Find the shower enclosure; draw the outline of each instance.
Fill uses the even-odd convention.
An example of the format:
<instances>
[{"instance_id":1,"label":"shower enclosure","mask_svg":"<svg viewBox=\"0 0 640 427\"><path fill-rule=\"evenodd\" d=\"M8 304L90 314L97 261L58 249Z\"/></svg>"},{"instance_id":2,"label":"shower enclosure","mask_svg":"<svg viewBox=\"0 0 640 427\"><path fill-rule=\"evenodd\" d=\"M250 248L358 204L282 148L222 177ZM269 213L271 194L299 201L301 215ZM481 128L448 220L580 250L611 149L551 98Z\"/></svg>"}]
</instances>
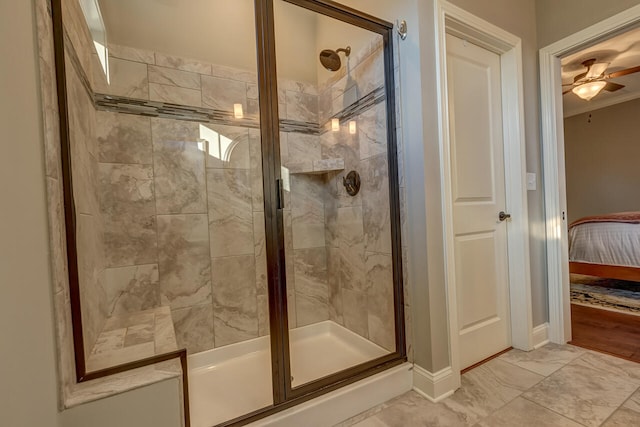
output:
<instances>
[{"instance_id":1,"label":"shower enclosure","mask_svg":"<svg viewBox=\"0 0 640 427\"><path fill-rule=\"evenodd\" d=\"M192 426L243 424L389 368L405 360L397 156L391 24L327 0L133 0L125 2L102 0L54 0L54 16L60 10L57 46L66 222L77 378L81 381L96 372L101 375L184 348L189 355L189 397Z\"/></svg>"}]
</instances>

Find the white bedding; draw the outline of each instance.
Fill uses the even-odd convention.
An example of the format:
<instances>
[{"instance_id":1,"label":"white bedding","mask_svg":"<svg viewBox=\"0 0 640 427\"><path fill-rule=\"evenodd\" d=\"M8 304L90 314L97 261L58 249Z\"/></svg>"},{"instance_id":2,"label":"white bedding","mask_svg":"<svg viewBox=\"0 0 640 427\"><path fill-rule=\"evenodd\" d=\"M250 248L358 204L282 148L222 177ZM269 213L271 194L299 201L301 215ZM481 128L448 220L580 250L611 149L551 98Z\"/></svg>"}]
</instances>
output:
<instances>
[{"instance_id":1,"label":"white bedding","mask_svg":"<svg viewBox=\"0 0 640 427\"><path fill-rule=\"evenodd\" d=\"M601 264L640 267L640 224L617 222L597 222L593 223L585 223L574 226L569 229L569 259L572 261Z\"/></svg>"}]
</instances>

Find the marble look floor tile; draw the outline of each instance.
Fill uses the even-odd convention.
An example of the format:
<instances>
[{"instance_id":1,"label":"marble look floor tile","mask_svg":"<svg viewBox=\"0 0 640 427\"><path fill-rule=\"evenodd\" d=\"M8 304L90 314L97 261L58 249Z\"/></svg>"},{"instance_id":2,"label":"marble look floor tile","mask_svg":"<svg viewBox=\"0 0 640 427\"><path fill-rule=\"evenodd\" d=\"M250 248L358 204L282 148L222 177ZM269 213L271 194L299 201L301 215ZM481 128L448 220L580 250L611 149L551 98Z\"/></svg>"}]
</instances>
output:
<instances>
[{"instance_id":1,"label":"marble look floor tile","mask_svg":"<svg viewBox=\"0 0 640 427\"><path fill-rule=\"evenodd\" d=\"M640 371L640 365L611 357L586 353L551 375L530 390L525 393L524 397L586 426L598 426L612 414L638 387L638 379L637 375Z\"/></svg>"},{"instance_id":2,"label":"marble look floor tile","mask_svg":"<svg viewBox=\"0 0 640 427\"><path fill-rule=\"evenodd\" d=\"M640 387L640 363L630 361L617 357L594 351L587 350L582 356L576 359L574 363L595 369L603 369L607 371L612 375Z\"/></svg>"},{"instance_id":3,"label":"marble look floor tile","mask_svg":"<svg viewBox=\"0 0 640 427\"><path fill-rule=\"evenodd\" d=\"M390 427L427 426L432 427L465 426L470 425L465 413L463 413L452 409L441 403L434 403L414 392L409 392L399 398L378 414L373 417L377 420L372 426L380 425ZM359 427L361 424L355 424Z\"/></svg>"},{"instance_id":4,"label":"marble look floor tile","mask_svg":"<svg viewBox=\"0 0 640 427\"><path fill-rule=\"evenodd\" d=\"M550 410L536 404L521 397L518 397L479 422L473 427L510 427L514 426L529 427L581 427L581 425Z\"/></svg>"},{"instance_id":5,"label":"marble look floor tile","mask_svg":"<svg viewBox=\"0 0 640 427\"><path fill-rule=\"evenodd\" d=\"M396 399L392 399L391 401L385 402L370 409L348 419L333 426L334 427L351 427L357 425L361 425L358 423L363 423L368 420L375 420L372 422L382 422L374 417L388 406L389 406L390 402Z\"/></svg>"},{"instance_id":6,"label":"marble look floor tile","mask_svg":"<svg viewBox=\"0 0 640 427\"><path fill-rule=\"evenodd\" d=\"M624 407L622 407L613 413L601 427L625 427L640 426L640 413Z\"/></svg>"},{"instance_id":7,"label":"marble look floor tile","mask_svg":"<svg viewBox=\"0 0 640 427\"><path fill-rule=\"evenodd\" d=\"M561 368L584 353L584 349L569 345L559 345L550 343L540 348L527 352L515 349L508 352L498 358L541 375L547 376Z\"/></svg>"},{"instance_id":8,"label":"marble look floor tile","mask_svg":"<svg viewBox=\"0 0 640 427\"><path fill-rule=\"evenodd\" d=\"M494 359L464 374L461 379L462 385L452 396L441 403L448 408L460 414L463 419L472 424L478 421L517 397L532 386L541 381L544 377L500 360Z\"/></svg>"},{"instance_id":9,"label":"marble look floor tile","mask_svg":"<svg viewBox=\"0 0 640 427\"><path fill-rule=\"evenodd\" d=\"M623 406L629 409L631 409L637 412L640 412L640 387L624 404Z\"/></svg>"}]
</instances>

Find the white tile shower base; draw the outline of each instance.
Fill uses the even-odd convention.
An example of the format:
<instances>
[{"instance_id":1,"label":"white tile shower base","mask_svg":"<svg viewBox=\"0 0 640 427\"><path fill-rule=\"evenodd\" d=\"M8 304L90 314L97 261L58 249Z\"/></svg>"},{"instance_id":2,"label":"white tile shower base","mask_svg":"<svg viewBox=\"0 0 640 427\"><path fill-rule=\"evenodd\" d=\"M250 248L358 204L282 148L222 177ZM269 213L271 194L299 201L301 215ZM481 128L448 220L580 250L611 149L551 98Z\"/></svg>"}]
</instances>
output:
<instances>
[{"instance_id":1,"label":"white tile shower base","mask_svg":"<svg viewBox=\"0 0 640 427\"><path fill-rule=\"evenodd\" d=\"M262 337L189 356L189 378L191 419L193 427L210 427L272 404L271 364L269 346L269 337ZM290 331L291 351L291 363L294 387L387 354L386 350L333 322L327 321L295 329ZM292 416L299 422L302 415L306 426L316 425L321 426L333 424L369 408L411 388L411 374L407 364L384 372L260 421L255 425L297 425L285 422ZM315 421L308 420L304 413L305 407L318 409L318 405L323 408L319 419L314 415ZM349 403L348 393L350 389L357 390L354 402ZM362 387L369 387L373 394L367 399ZM341 410L331 407L332 395L341 396L333 399ZM376 381L386 381L383 388Z\"/></svg>"}]
</instances>

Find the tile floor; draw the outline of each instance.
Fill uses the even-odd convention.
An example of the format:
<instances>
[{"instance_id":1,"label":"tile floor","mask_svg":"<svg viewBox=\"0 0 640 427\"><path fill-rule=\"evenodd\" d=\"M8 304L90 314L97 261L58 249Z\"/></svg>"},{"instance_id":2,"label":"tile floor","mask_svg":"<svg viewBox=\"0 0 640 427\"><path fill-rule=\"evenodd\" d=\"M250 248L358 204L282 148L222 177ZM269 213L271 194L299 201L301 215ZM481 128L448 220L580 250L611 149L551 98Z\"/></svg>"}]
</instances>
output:
<instances>
[{"instance_id":1,"label":"tile floor","mask_svg":"<svg viewBox=\"0 0 640 427\"><path fill-rule=\"evenodd\" d=\"M438 403L433 403L412 391L343 423L338 427L407 427L418 426L537 427L573 427L588 426L625 427L640 426L640 364L573 346L550 344L539 349L529 352L513 350L470 371L462 376L462 387L450 397Z\"/></svg>"}]
</instances>

